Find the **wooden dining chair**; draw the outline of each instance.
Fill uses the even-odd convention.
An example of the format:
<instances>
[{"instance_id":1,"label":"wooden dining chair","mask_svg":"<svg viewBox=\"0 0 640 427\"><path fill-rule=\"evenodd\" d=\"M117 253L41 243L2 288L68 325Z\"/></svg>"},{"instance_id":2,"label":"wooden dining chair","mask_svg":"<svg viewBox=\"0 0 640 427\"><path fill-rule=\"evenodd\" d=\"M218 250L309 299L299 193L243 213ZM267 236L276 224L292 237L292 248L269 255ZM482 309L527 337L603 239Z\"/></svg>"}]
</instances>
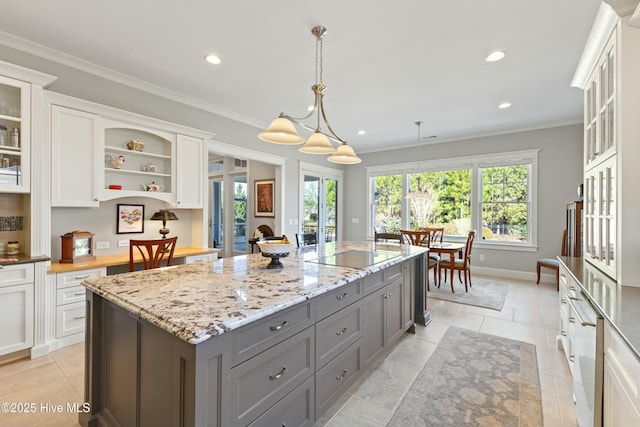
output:
<instances>
[{"instance_id":1,"label":"wooden dining chair","mask_svg":"<svg viewBox=\"0 0 640 427\"><path fill-rule=\"evenodd\" d=\"M129 271L134 272L134 264L141 261L135 258L136 255L141 255L144 270L162 267L162 262L166 260L166 266L172 265L173 257L177 240L177 237L159 239L145 240L130 240L129 245Z\"/></svg>"},{"instance_id":2,"label":"wooden dining chair","mask_svg":"<svg viewBox=\"0 0 640 427\"><path fill-rule=\"evenodd\" d=\"M429 233L423 230L400 230L401 237L403 243L419 246L428 246L428 235Z\"/></svg>"},{"instance_id":3,"label":"wooden dining chair","mask_svg":"<svg viewBox=\"0 0 640 427\"><path fill-rule=\"evenodd\" d=\"M401 234L392 233L386 232L380 232L374 231L374 241L377 242L387 242L391 241L395 243L401 243L402 238Z\"/></svg>"},{"instance_id":4,"label":"wooden dining chair","mask_svg":"<svg viewBox=\"0 0 640 427\"><path fill-rule=\"evenodd\" d=\"M430 249L433 244L443 244L444 233L445 227L425 227L423 230L428 232L427 245ZM434 252L429 252L429 258L436 263L433 273L435 283L439 283L436 275L441 257L438 253Z\"/></svg>"},{"instance_id":5,"label":"wooden dining chair","mask_svg":"<svg viewBox=\"0 0 640 427\"><path fill-rule=\"evenodd\" d=\"M416 230L400 230L401 238L401 243L425 247L428 246L429 232L422 230L414 231ZM425 271L426 280L427 286L427 291L431 290L430 289L429 272L430 268L434 270L434 280L435 278L435 274L438 263L430 257L427 257L427 267Z\"/></svg>"},{"instance_id":6,"label":"wooden dining chair","mask_svg":"<svg viewBox=\"0 0 640 427\"><path fill-rule=\"evenodd\" d=\"M557 288L559 292L559 261L556 259L551 259L546 258L538 260L536 265L537 279L537 285L540 281L540 275L542 267L551 269L555 271ZM561 256L567 256L567 232L566 228L563 232L561 244Z\"/></svg>"},{"instance_id":7,"label":"wooden dining chair","mask_svg":"<svg viewBox=\"0 0 640 427\"><path fill-rule=\"evenodd\" d=\"M317 238L315 233L311 233L297 234L296 232L296 239L297 245L298 247L312 245L316 245L317 243Z\"/></svg>"},{"instance_id":8,"label":"wooden dining chair","mask_svg":"<svg viewBox=\"0 0 640 427\"><path fill-rule=\"evenodd\" d=\"M468 292L468 287L471 287L471 266L470 261L473 242L475 238L476 232L475 230L470 230L468 234L463 256L463 258L454 260L453 264L451 264L451 260L443 257L439 262L438 271L438 283L441 284L441 273L443 269L447 270L451 270L451 287L452 293L454 293L453 278L453 273L455 270L462 271L464 275L465 292Z\"/></svg>"}]
</instances>

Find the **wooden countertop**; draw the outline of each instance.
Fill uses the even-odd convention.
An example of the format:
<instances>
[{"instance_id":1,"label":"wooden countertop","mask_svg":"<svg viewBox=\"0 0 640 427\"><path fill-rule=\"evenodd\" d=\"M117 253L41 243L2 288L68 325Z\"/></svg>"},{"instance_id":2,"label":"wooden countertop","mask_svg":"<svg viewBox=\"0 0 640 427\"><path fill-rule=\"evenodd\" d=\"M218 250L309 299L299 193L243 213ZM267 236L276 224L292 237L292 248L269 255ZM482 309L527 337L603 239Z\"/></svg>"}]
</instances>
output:
<instances>
[{"instance_id":1,"label":"wooden countertop","mask_svg":"<svg viewBox=\"0 0 640 427\"><path fill-rule=\"evenodd\" d=\"M48 273L59 273L80 270L115 266L120 265L127 265L129 262L129 253L111 255L97 256L95 260L76 263L61 263L58 261L52 261L51 265L48 270ZM174 254L174 258L215 253L219 253L220 249L189 247L176 247ZM133 258L138 262L143 262L140 256Z\"/></svg>"}]
</instances>

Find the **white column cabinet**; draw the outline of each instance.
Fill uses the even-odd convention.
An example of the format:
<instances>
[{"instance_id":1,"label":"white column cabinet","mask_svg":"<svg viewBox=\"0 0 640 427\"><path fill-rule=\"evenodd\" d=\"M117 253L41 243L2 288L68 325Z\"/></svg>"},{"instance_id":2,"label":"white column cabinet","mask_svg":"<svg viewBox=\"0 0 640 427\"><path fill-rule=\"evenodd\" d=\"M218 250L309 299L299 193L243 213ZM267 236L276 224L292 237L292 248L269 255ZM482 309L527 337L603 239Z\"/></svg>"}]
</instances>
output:
<instances>
[{"instance_id":1,"label":"white column cabinet","mask_svg":"<svg viewBox=\"0 0 640 427\"><path fill-rule=\"evenodd\" d=\"M640 203L640 194L637 190L637 184L640 180L640 171L638 167L640 126L640 88L637 77L640 73L640 30L629 26L629 16L621 17L604 1L595 20L590 38L575 74L572 85L584 89L584 176L585 196L584 205L585 225L584 229L585 259L620 283L629 286L640 286L640 265L636 258L639 248L637 236L640 231L640 225L635 214Z\"/></svg>"},{"instance_id":2,"label":"white column cabinet","mask_svg":"<svg viewBox=\"0 0 640 427\"><path fill-rule=\"evenodd\" d=\"M0 313L2 313L2 326L0 330L0 355L6 354L33 347L34 311L34 263L5 266L0 272Z\"/></svg>"},{"instance_id":3,"label":"white column cabinet","mask_svg":"<svg viewBox=\"0 0 640 427\"><path fill-rule=\"evenodd\" d=\"M30 83L0 76L0 192L30 193L30 149L31 145L30 128L30 114L31 110L30 103Z\"/></svg>"},{"instance_id":4,"label":"white column cabinet","mask_svg":"<svg viewBox=\"0 0 640 427\"><path fill-rule=\"evenodd\" d=\"M51 197L51 203L53 207L94 207L99 205L98 192L98 162L100 133L97 115L52 104L51 111L51 160L52 164Z\"/></svg>"},{"instance_id":5,"label":"white column cabinet","mask_svg":"<svg viewBox=\"0 0 640 427\"><path fill-rule=\"evenodd\" d=\"M204 140L200 138L197 138L184 135L178 135L176 152L177 162L177 173L176 204L178 208L203 208L204 190L207 181L206 170L206 160Z\"/></svg>"}]
</instances>

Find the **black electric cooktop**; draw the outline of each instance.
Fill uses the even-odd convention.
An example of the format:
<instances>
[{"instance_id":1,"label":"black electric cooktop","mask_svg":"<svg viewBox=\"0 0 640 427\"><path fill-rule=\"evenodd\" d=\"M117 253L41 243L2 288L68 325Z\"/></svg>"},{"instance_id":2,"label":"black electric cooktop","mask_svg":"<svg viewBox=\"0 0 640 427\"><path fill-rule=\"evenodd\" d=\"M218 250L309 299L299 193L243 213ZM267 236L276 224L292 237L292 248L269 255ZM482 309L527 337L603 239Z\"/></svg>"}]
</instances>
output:
<instances>
[{"instance_id":1,"label":"black electric cooktop","mask_svg":"<svg viewBox=\"0 0 640 427\"><path fill-rule=\"evenodd\" d=\"M335 254L316 258L316 259L307 260L307 262L344 267L357 268L363 268L398 257L399 253L354 250L344 252Z\"/></svg>"}]
</instances>

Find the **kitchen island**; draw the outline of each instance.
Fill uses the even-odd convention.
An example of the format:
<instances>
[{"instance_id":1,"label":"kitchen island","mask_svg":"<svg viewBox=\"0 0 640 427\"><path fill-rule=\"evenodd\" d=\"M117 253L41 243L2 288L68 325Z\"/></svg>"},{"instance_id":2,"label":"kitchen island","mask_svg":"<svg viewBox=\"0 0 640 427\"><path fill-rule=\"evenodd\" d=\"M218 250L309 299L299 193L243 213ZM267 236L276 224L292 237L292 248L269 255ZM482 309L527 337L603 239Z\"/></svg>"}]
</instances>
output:
<instances>
[{"instance_id":1,"label":"kitchen island","mask_svg":"<svg viewBox=\"0 0 640 427\"><path fill-rule=\"evenodd\" d=\"M87 326L85 380L85 398L92 410L79 416L82 425L270 426L277 425L312 425L376 359L406 331L412 331L416 316L423 325L429 321L424 291L426 249L414 246L358 242L336 242L312 248L302 248L280 260L285 267L279 270L265 269L270 260L258 254L221 259L214 262L185 265L87 280Z\"/></svg>"}]
</instances>

